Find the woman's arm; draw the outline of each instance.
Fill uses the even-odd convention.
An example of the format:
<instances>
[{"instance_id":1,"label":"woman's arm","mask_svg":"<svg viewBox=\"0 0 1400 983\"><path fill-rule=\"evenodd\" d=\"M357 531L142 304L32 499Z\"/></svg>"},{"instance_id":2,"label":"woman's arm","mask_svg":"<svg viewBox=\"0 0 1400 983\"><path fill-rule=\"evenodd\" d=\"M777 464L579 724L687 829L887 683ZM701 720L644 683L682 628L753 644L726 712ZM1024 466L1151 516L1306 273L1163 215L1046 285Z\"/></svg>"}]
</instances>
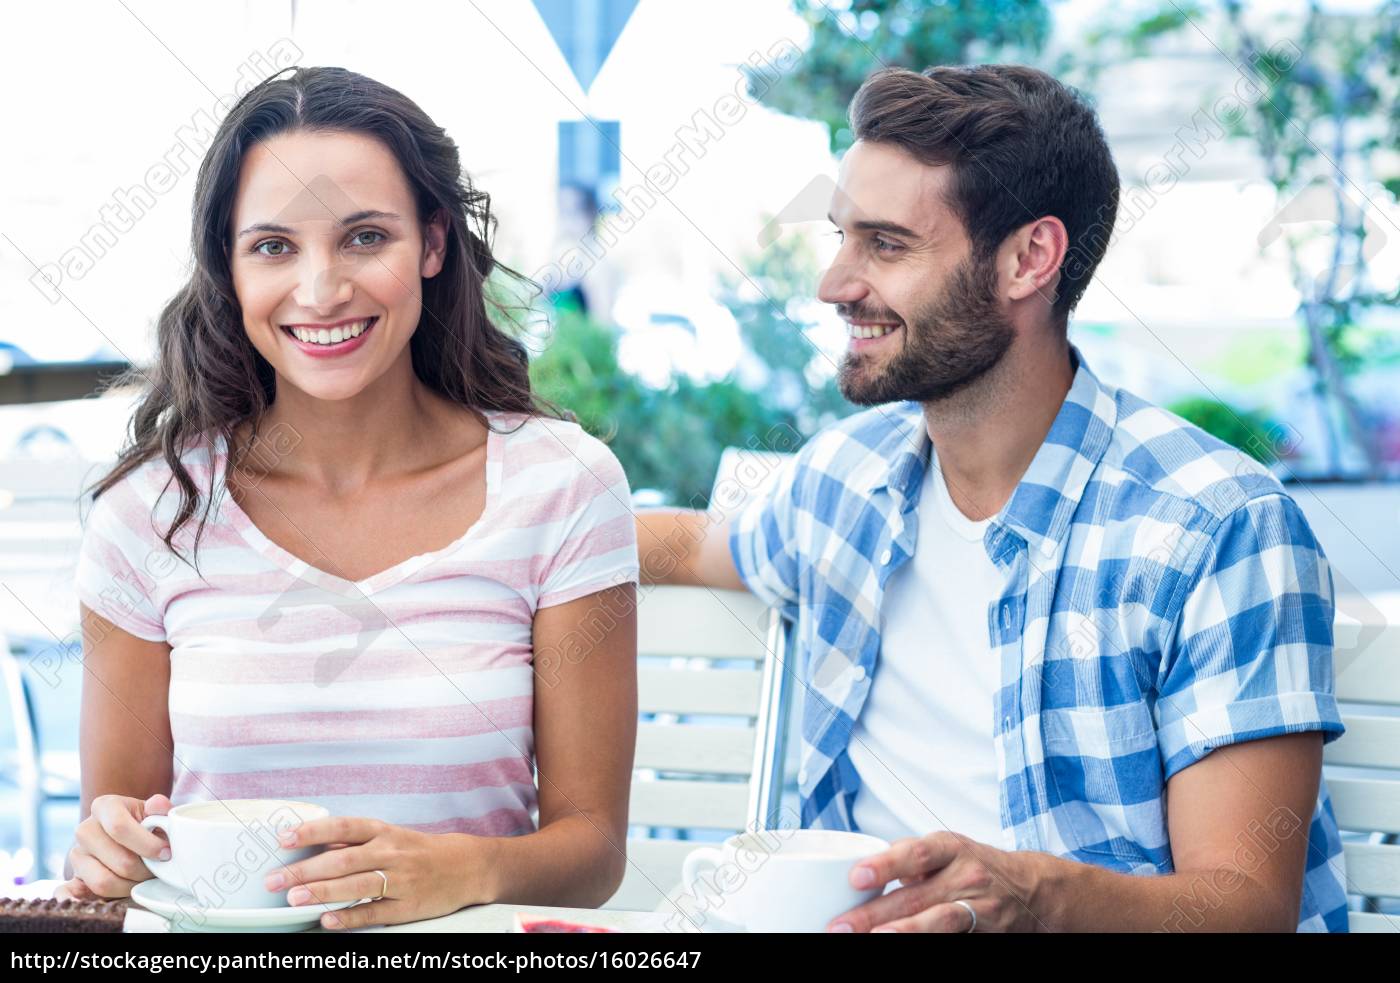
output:
<instances>
[{"instance_id":1,"label":"woman's arm","mask_svg":"<svg viewBox=\"0 0 1400 983\"><path fill-rule=\"evenodd\" d=\"M148 641L124 631L84 606L80 606L83 641L83 676L80 732L81 792L80 822L64 874L81 878L85 886L103 896L125 896L134 882L150 876L137 854L156 857L166 843L140 826L145 799L170 795L173 771L173 747L168 710L170 648L167 643Z\"/></svg>"},{"instance_id":2,"label":"woman's arm","mask_svg":"<svg viewBox=\"0 0 1400 983\"><path fill-rule=\"evenodd\" d=\"M537 673L534 697L534 728L538 776L540 829L532 835L497 840L498 861L492 865L491 900L513 903L589 907L601 905L617 890L626 867L625 846L629 797L637 728L637 681L636 589L626 584L536 612L533 640L537 663L542 652L551 654L549 674Z\"/></svg>"}]
</instances>

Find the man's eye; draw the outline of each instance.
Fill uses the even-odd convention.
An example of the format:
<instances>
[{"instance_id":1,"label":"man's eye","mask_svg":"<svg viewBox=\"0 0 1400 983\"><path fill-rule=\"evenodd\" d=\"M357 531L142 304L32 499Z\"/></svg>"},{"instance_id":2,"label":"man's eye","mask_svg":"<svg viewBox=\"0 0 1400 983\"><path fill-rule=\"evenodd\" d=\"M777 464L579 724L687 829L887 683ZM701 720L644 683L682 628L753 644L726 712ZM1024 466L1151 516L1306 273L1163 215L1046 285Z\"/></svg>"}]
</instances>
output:
<instances>
[{"instance_id":1,"label":"man's eye","mask_svg":"<svg viewBox=\"0 0 1400 983\"><path fill-rule=\"evenodd\" d=\"M876 251L881 252L897 252L902 248L901 244L890 241L877 236L873 240Z\"/></svg>"}]
</instances>

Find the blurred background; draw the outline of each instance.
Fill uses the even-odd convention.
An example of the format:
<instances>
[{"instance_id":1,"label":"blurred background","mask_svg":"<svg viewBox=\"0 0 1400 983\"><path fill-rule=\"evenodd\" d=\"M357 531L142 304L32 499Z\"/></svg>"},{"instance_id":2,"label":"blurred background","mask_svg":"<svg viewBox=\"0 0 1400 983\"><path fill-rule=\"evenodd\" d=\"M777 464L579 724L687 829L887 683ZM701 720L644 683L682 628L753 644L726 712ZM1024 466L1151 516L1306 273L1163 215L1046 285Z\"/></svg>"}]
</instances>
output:
<instances>
[{"instance_id":1,"label":"blurred background","mask_svg":"<svg viewBox=\"0 0 1400 983\"><path fill-rule=\"evenodd\" d=\"M1100 377L1167 406L1270 465L1306 509L1335 565L1339 591L1372 597L1400 588L1400 140L1400 2L1165 2L1082 0L710 0L474 0L468 3L236 0L193 12L187 3L128 0L5 5L3 115L10 129L0 191L0 630L32 676L38 652L73 652L77 610L70 579L80 528L73 492L117 454L134 400L131 392L102 392L105 381L153 356L155 315L188 273L190 204L198 162L232 99L287 65L343 65L404 91L457 140L473 180L493 197L497 256L541 285L522 320L538 388L613 446L641 503L706 504L725 447L791 451L770 435L808 435L850 411L833 384L845 329L813 295L835 243L824 215L840 152L850 143L844 109L863 77L879 67L1006 61L1033 64L1080 88L1097 106L1124 184L1108 254L1071 323L1071 336ZM44 811L43 863L54 871L72 835L80 672L31 680L27 701L7 703L6 778L26 767L19 715L33 717L55 800ZM41 869L23 834L24 812L0 782L0 879L22 881Z\"/></svg>"}]
</instances>

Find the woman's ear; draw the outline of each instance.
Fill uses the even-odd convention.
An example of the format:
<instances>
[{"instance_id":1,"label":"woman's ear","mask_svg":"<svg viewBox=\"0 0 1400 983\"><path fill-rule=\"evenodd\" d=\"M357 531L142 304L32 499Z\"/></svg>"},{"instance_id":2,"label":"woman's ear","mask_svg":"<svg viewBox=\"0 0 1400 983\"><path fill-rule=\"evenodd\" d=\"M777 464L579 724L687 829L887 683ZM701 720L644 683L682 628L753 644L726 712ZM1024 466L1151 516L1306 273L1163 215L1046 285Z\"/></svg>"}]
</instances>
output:
<instances>
[{"instance_id":1,"label":"woman's ear","mask_svg":"<svg viewBox=\"0 0 1400 983\"><path fill-rule=\"evenodd\" d=\"M445 210L439 209L430 218L424 227L424 249L419 274L424 278L430 278L440 273L445 261L448 218Z\"/></svg>"}]
</instances>

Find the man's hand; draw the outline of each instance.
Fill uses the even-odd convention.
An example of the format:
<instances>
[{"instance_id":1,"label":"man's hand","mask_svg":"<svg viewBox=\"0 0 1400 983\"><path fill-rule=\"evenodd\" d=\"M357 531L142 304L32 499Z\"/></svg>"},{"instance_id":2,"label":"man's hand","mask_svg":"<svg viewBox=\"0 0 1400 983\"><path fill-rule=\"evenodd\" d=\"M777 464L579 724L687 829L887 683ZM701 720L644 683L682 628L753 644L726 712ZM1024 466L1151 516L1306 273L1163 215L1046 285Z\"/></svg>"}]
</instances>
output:
<instances>
[{"instance_id":1,"label":"man's hand","mask_svg":"<svg viewBox=\"0 0 1400 983\"><path fill-rule=\"evenodd\" d=\"M968 931L973 917L956 900L970 905L976 914L976 931L1136 931L1288 932L1296 929L1309 843L1310 816L1316 799L1322 756L1322 734L1304 732L1224 746L1174 775L1167 783L1167 817L1174 872L1148 878L1038 852L1006 852L946 831L896 842L890 849L852 867L851 885L865 890L899 880L903 886L834 919L829 929L844 923L852 931Z\"/></svg>"},{"instance_id":2,"label":"man's hand","mask_svg":"<svg viewBox=\"0 0 1400 983\"><path fill-rule=\"evenodd\" d=\"M976 915L977 932L1028 932L1049 930L1034 910L1041 884L1051 865L1067 863L1043 853L1006 852L946 831L898 841L887 851L864 860L851 869L850 884L859 889L881 888L897 878L902 886L836 918L828 931L969 932L973 918L959 901L971 906Z\"/></svg>"}]
</instances>

